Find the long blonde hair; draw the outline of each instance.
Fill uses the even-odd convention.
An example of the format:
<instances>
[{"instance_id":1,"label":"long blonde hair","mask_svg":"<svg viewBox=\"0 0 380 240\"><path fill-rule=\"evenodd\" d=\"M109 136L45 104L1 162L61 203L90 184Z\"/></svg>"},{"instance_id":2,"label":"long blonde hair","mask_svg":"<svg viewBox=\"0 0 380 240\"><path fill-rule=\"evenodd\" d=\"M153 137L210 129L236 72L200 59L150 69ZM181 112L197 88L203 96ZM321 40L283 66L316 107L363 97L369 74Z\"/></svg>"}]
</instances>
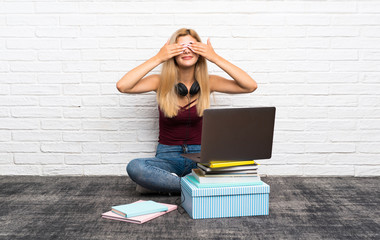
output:
<instances>
[{"instance_id":1,"label":"long blonde hair","mask_svg":"<svg viewBox=\"0 0 380 240\"><path fill-rule=\"evenodd\" d=\"M179 75L179 68L173 57L165 62L162 67L159 86L157 90L157 98L160 109L163 111L166 117L175 117L178 113L179 107L178 100L178 96L175 90L175 86L179 81L178 77ZM194 74L196 82L197 80L200 87L200 91L198 99L196 106L199 117L203 115L203 111L210 106L210 100L209 96L210 94L209 79L206 59L200 55L195 66ZM199 42L201 42L199 35L192 29L181 28L174 33L171 37L169 43L170 44L176 43L179 37L189 35L196 39Z\"/></svg>"}]
</instances>

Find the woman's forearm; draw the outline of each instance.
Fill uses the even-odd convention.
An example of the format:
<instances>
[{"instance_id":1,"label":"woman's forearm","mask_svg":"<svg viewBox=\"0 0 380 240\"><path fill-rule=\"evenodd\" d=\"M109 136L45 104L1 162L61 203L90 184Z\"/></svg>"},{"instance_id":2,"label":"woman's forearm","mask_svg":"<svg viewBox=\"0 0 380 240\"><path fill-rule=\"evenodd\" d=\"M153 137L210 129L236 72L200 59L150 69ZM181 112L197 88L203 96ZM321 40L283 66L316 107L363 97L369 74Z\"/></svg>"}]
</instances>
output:
<instances>
[{"instance_id":1,"label":"woman's forearm","mask_svg":"<svg viewBox=\"0 0 380 240\"><path fill-rule=\"evenodd\" d=\"M235 65L218 55L214 55L216 56L212 59L213 64L214 63L224 71L232 78L233 78L238 85L242 88L247 90L251 92L255 90L257 87L257 83L244 71Z\"/></svg>"},{"instance_id":2,"label":"woman's forearm","mask_svg":"<svg viewBox=\"0 0 380 240\"><path fill-rule=\"evenodd\" d=\"M121 92L128 92L128 90L132 89L143 77L156 67L162 62L157 55L156 55L127 73L117 82L117 89Z\"/></svg>"}]
</instances>

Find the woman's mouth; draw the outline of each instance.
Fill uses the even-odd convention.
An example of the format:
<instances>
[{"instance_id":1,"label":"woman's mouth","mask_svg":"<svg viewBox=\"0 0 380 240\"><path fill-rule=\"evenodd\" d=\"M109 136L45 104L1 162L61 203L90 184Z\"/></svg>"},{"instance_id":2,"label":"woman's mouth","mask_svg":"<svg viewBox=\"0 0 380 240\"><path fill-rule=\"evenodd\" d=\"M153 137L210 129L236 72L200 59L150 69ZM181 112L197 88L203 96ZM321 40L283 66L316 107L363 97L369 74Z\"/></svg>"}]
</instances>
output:
<instances>
[{"instance_id":1,"label":"woman's mouth","mask_svg":"<svg viewBox=\"0 0 380 240\"><path fill-rule=\"evenodd\" d=\"M194 57L190 56L186 56L181 58L184 60L190 60Z\"/></svg>"}]
</instances>

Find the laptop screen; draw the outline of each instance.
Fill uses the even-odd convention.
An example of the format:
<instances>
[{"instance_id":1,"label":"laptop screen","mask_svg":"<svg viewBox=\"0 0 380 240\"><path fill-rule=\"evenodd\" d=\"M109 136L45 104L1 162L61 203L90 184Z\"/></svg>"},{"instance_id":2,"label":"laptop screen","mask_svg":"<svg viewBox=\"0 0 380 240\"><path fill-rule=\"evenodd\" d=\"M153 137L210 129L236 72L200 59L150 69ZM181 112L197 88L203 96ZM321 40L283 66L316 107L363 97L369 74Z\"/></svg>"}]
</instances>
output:
<instances>
[{"instance_id":1,"label":"laptop screen","mask_svg":"<svg viewBox=\"0 0 380 240\"><path fill-rule=\"evenodd\" d=\"M220 160L240 160L238 161L247 160L270 159L272 154L273 137L275 117L275 107L261 107L257 108L239 108L217 109L207 109L204 113L202 131L201 158L201 162L206 162Z\"/></svg>"}]
</instances>

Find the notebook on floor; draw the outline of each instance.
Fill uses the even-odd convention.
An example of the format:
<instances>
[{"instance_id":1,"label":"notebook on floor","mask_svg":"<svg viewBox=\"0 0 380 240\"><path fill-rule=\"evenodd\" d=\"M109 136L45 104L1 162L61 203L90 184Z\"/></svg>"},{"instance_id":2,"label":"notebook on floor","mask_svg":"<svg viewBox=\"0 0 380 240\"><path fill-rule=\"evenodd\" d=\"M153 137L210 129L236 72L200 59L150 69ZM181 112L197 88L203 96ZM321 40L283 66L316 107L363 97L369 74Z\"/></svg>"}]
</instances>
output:
<instances>
[{"instance_id":1,"label":"notebook on floor","mask_svg":"<svg viewBox=\"0 0 380 240\"><path fill-rule=\"evenodd\" d=\"M141 224L161 216L174 210L177 209L177 205L161 203L162 204L168 207L168 211L154 213L143 215L132 217L129 218L123 217L111 211L110 211L103 213L102 214L102 218L127 222ZM143 202L145 200L140 200L135 203L139 202Z\"/></svg>"},{"instance_id":2,"label":"notebook on floor","mask_svg":"<svg viewBox=\"0 0 380 240\"><path fill-rule=\"evenodd\" d=\"M270 159L272 152L273 137L275 117L275 107L260 107L256 108L235 108L213 109L207 109L204 111L202 127L202 140L200 153L189 153L180 155L196 162L205 163L212 161L242 161L247 160Z\"/></svg>"}]
</instances>

